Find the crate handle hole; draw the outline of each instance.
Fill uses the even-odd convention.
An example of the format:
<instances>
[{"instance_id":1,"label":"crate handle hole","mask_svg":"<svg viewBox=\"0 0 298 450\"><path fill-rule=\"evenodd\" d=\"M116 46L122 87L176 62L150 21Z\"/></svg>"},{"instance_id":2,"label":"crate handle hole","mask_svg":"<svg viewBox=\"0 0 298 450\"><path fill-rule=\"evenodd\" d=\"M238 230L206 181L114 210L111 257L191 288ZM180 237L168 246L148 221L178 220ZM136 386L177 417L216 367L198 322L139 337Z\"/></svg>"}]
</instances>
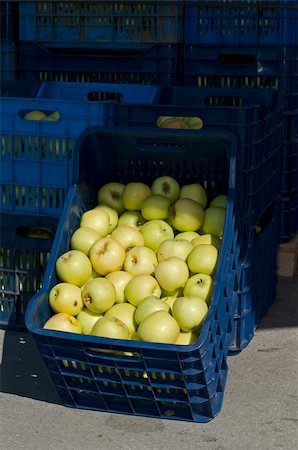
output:
<instances>
[{"instance_id":1,"label":"crate handle hole","mask_svg":"<svg viewBox=\"0 0 298 450\"><path fill-rule=\"evenodd\" d=\"M224 53L219 56L219 63L225 65L255 65L256 63L256 56L251 54L236 54L238 53L224 54Z\"/></svg>"},{"instance_id":2,"label":"crate handle hole","mask_svg":"<svg viewBox=\"0 0 298 450\"><path fill-rule=\"evenodd\" d=\"M203 123L202 119L198 117L174 116L159 116L156 121L158 127L161 128L187 129L202 129L203 127Z\"/></svg>"},{"instance_id":3,"label":"crate handle hole","mask_svg":"<svg viewBox=\"0 0 298 450\"><path fill-rule=\"evenodd\" d=\"M53 240L55 233L53 229L41 227L20 226L16 228L16 234L19 238L20 237L39 239L48 239Z\"/></svg>"},{"instance_id":4,"label":"crate handle hole","mask_svg":"<svg viewBox=\"0 0 298 450\"><path fill-rule=\"evenodd\" d=\"M117 350L101 348L93 347L86 347L85 350L90 356L97 357L103 357L107 356L116 357L126 358L130 359L131 358L136 359L140 359L142 358L140 353L121 350Z\"/></svg>"},{"instance_id":5,"label":"crate handle hole","mask_svg":"<svg viewBox=\"0 0 298 450\"><path fill-rule=\"evenodd\" d=\"M22 120L39 121L57 122L60 118L60 114L58 111L52 110L31 110L25 109L27 110L20 110L18 114L19 116Z\"/></svg>"}]
</instances>

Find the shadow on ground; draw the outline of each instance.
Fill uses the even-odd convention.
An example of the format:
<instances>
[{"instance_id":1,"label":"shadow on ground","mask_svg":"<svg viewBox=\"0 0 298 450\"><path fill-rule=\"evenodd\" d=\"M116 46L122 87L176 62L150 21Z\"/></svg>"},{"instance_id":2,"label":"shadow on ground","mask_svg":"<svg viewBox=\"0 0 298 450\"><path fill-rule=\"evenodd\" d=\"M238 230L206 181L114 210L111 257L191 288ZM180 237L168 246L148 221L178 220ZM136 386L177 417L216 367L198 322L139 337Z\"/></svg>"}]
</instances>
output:
<instances>
[{"instance_id":1,"label":"shadow on ground","mask_svg":"<svg viewBox=\"0 0 298 450\"><path fill-rule=\"evenodd\" d=\"M2 355L2 359L0 371L1 376L0 381L1 392L9 393L42 401L59 404L61 403L51 380L41 358L38 353L28 332L13 331L9 330L4 332Z\"/></svg>"}]
</instances>

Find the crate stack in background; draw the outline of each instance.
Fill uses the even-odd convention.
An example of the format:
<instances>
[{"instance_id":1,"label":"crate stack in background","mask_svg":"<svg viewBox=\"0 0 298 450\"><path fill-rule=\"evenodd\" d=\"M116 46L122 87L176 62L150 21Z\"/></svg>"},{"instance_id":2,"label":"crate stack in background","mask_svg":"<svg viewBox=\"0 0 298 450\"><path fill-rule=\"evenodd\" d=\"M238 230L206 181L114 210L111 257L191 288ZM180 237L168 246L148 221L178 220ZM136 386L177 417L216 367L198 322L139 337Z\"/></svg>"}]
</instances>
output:
<instances>
[{"instance_id":1,"label":"crate stack in background","mask_svg":"<svg viewBox=\"0 0 298 450\"><path fill-rule=\"evenodd\" d=\"M239 353L250 343L256 328L275 299L277 245L290 239L298 230L298 123L298 5L292 0L202 0L86 1L52 1L1 2L1 79L1 271L0 326L6 328L24 328L25 321L64 404L73 407L198 422L211 420L221 409L227 374L227 356ZM182 183L198 181L203 183L209 196L228 193L224 235L211 307L197 342L180 350L175 346L81 336L44 330L42 326L51 313L47 299L49 290L56 282L55 259L69 248L70 233L77 227L80 213L95 204L94 194L99 185L118 177L123 183L140 177L150 184L154 176L170 174ZM194 117L202 120L203 128L194 130L165 130L158 128L162 116ZM6 59L6 43L12 44L13 59Z\"/></svg>"}]
</instances>

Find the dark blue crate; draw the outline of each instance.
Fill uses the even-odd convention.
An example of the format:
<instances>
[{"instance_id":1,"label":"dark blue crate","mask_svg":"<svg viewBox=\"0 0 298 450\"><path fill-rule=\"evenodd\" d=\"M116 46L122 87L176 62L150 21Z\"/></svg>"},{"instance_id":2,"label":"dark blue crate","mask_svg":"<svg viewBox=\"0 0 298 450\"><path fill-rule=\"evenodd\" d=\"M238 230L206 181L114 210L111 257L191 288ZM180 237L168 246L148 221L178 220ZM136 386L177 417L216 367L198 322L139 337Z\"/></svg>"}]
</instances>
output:
<instances>
[{"instance_id":1,"label":"dark blue crate","mask_svg":"<svg viewBox=\"0 0 298 450\"><path fill-rule=\"evenodd\" d=\"M17 81L17 83L15 79L11 80L0 80L0 97L34 97L36 94L40 86L40 82L22 81Z\"/></svg>"},{"instance_id":2,"label":"dark blue crate","mask_svg":"<svg viewBox=\"0 0 298 450\"><path fill-rule=\"evenodd\" d=\"M16 76L17 69L16 65L17 51L16 44L12 41L3 41L0 48L1 54L1 70L0 72L1 76L1 80L15 80Z\"/></svg>"},{"instance_id":3,"label":"dark blue crate","mask_svg":"<svg viewBox=\"0 0 298 450\"><path fill-rule=\"evenodd\" d=\"M204 44L220 44L243 45L249 44L262 45L266 44L273 45L285 44L289 45L298 43L298 6L296 0L272 0L264 1L254 0L250 1L234 0L203 0L199 1L189 0L185 0L185 7L184 25L185 29L185 43Z\"/></svg>"},{"instance_id":4,"label":"dark blue crate","mask_svg":"<svg viewBox=\"0 0 298 450\"><path fill-rule=\"evenodd\" d=\"M1 213L0 234L0 252L1 264L0 271L1 277L0 300L0 327L12 329L16 328L21 329L25 329L24 319L26 310L29 300L41 287L55 233L57 227L58 219L48 217L40 218L29 216L21 216Z\"/></svg>"},{"instance_id":5,"label":"dark blue crate","mask_svg":"<svg viewBox=\"0 0 298 450\"><path fill-rule=\"evenodd\" d=\"M2 118L0 127L1 133L1 187L0 210L4 212L59 216L66 197L67 190L73 183L72 171L73 155L76 139L85 128L92 125L113 125L113 108L115 102L134 101L135 93L141 102L153 102L160 88L153 86L131 86L123 85L87 83L82 86L76 83L63 83L58 85L49 83L41 86L34 97L30 98L16 97L1 97ZM56 122L29 120L23 120L24 113L33 110L40 110L48 114L58 111L60 118ZM20 82L20 89L24 88L24 82ZM12 90L14 86L10 85L6 88ZM15 83L18 90L19 84Z\"/></svg>"},{"instance_id":6,"label":"dark blue crate","mask_svg":"<svg viewBox=\"0 0 298 450\"><path fill-rule=\"evenodd\" d=\"M107 83L143 84L156 85L176 85L180 84L181 56L182 47L178 44L140 46L133 46L128 49L122 48L114 49L106 47L105 48L85 51L77 49L64 49L54 48L48 49L34 42L19 42L19 78L23 80L52 81L71 81Z\"/></svg>"},{"instance_id":7,"label":"dark blue crate","mask_svg":"<svg viewBox=\"0 0 298 450\"><path fill-rule=\"evenodd\" d=\"M174 43L181 42L183 38L183 3L177 0L154 1L148 0L133 2L126 0L116 1L93 2L83 1L78 2L68 1L34 1L24 1L20 3L19 34L21 41L33 41L59 45L61 47L75 46L76 47L93 45L97 43L129 44L134 43Z\"/></svg>"},{"instance_id":8,"label":"dark blue crate","mask_svg":"<svg viewBox=\"0 0 298 450\"><path fill-rule=\"evenodd\" d=\"M197 117L202 119L204 128L220 128L234 132L238 139L238 148L239 167L242 172L244 187L244 194L248 201L246 216L251 226L263 212L280 193L280 151L283 134L282 94L274 90L242 89L202 89L183 87L162 87L158 103L150 105L115 105L114 114L114 124L118 126L154 126L160 116Z\"/></svg>"},{"instance_id":9,"label":"dark blue crate","mask_svg":"<svg viewBox=\"0 0 298 450\"><path fill-rule=\"evenodd\" d=\"M77 144L75 167L79 184L71 188L58 226L42 290L30 300L26 314L26 325L34 340L64 405L71 407L196 422L207 422L217 415L222 405L227 373L226 357L233 333L234 299L232 287L235 279L235 268L240 266L243 256L240 249L245 239L241 225L243 199L240 185L238 190L236 163L236 142L231 134L221 131L188 133L184 130L132 129L118 128L102 129L94 127L85 131ZM72 231L78 226L81 212L96 205L96 194L100 185L115 179L124 182L138 179L149 183L157 176L166 173L176 177L179 182L204 181L209 197L221 192L229 192L224 235L210 309L203 325L199 339L193 345L181 346L136 341L118 340L44 330L43 325L51 314L48 299L48 291L57 281L55 262L58 256L68 250Z\"/></svg>"},{"instance_id":10,"label":"dark blue crate","mask_svg":"<svg viewBox=\"0 0 298 450\"><path fill-rule=\"evenodd\" d=\"M254 331L259 325L276 298L277 245L278 240L279 200L275 200L268 208L260 219L258 225L251 234L248 244L246 261L241 267L240 275L238 281L237 289L235 289L236 305L236 311L234 319L235 323L234 333L229 351L230 355L237 354L249 344L254 335Z\"/></svg>"}]
</instances>

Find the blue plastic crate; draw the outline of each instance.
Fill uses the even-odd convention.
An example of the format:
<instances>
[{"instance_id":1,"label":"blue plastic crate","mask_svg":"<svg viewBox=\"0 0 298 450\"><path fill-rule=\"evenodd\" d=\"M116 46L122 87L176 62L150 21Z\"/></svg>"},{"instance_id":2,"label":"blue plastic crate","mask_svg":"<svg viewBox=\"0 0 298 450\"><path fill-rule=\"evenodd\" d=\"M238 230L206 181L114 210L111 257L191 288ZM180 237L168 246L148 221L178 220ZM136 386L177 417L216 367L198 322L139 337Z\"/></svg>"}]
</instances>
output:
<instances>
[{"instance_id":1,"label":"blue plastic crate","mask_svg":"<svg viewBox=\"0 0 298 450\"><path fill-rule=\"evenodd\" d=\"M185 30L185 43L206 44L223 44L242 45L251 44L262 45L267 44L271 45L290 44L298 44L298 6L296 0L253 0L249 1L237 0L205 0L197 1L185 0L185 20L184 24Z\"/></svg>"},{"instance_id":2,"label":"blue plastic crate","mask_svg":"<svg viewBox=\"0 0 298 450\"><path fill-rule=\"evenodd\" d=\"M84 45L89 46L98 43L128 44L135 43L177 43L183 39L183 3L177 0L171 0L155 1L149 0L133 2L127 0L111 1L105 1L94 2L84 1L77 2L71 1L34 1L24 1L20 2L19 36L21 41L35 41L67 47L71 45L78 47Z\"/></svg>"},{"instance_id":3,"label":"blue plastic crate","mask_svg":"<svg viewBox=\"0 0 298 450\"><path fill-rule=\"evenodd\" d=\"M57 230L42 290L30 300L26 314L26 325L32 336L64 405L74 407L168 419L207 422L218 414L222 404L227 374L226 357L233 332L234 299L233 292L236 273L241 267L241 240L244 239L240 220L243 202L241 190L237 189L236 142L231 133L216 131L190 134L184 130L128 129L121 128L103 129L95 127L85 131L77 144L75 170L78 176L78 186L71 187ZM42 326L51 314L48 301L48 292L57 281L55 262L58 256L68 249L72 231L78 226L81 213L95 205L97 188L102 184L115 179L124 182L138 179L150 183L155 177L165 173L176 177L179 182L204 181L209 196L222 192L229 192L224 235L210 309L202 327L199 339L193 345L181 346L134 341L118 340L44 330Z\"/></svg>"},{"instance_id":4,"label":"blue plastic crate","mask_svg":"<svg viewBox=\"0 0 298 450\"><path fill-rule=\"evenodd\" d=\"M139 99L145 102L153 101L159 88L154 86L138 86L134 89L125 85L119 85L99 84L87 84L81 87L75 83L75 90L70 82L58 86L51 84L41 85L34 98L10 97L1 97L2 118L0 127L1 133L1 187L0 208L2 212L59 216L63 206L69 186L73 185L72 169L74 148L77 136L87 127L93 125L112 125L114 101L124 102L135 98L136 92ZM40 110L48 114L58 111L59 117L58 121L30 120L23 119L25 113L34 110Z\"/></svg>"},{"instance_id":5,"label":"blue plastic crate","mask_svg":"<svg viewBox=\"0 0 298 450\"><path fill-rule=\"evenodd\" d=\"M128 49L116 49L105 47L100 49L84 51L77 49L72 50L55 48L48 49L34 42L19 42L19 78L23 80L88 82L163 85L176 85L180 84L181 56L182 47L178 44L140 46L133 46Z\"/></svg>"},{"instance_id":6,"label":"blue plastic crate","mask_svg":"<svg viewBox=\"0 0 298 450\"><path fill-rule=\"evenodd\" d=\"M1 61L1 69L0 74L2 80L15 80L17 71L16 63L17 53L16 44L12 41L13 42L8 41L4 41L0 43Z\"/></svg>"},{"instance_id":7,"label":"blue plastic crate","mask_svg":"<svg viewBox=\"0 0 298 450\"><path fill-rule=\"evenodd\" d=\"M245 262L238 273L237 282L234 291L236 306L236 310L234 318L234 332L229 350L229 355L235 355L245 348L250 342L254 335L254 331L259 325L276 298L277 245L278 243L278 217L279 200L275 200L264 212L258 223L258 228L254 229L250 236L247 248L247 257Z\"/></svg>"},{"instance_id":8,"label":"blue plastic crate","mask_svg":"<svg viewBox=\"0 0 298 450\"><path fill-rule=\"evenodd\" d=\"M233 132L237 137L237 146L239 162L239 166L243 176L244 194L248 201L246 213L247 222L250 227L280 193L280 153L283 134L282 94L275 90L241 89L202 89L183 87L162 87L158 102L150 105L115 105L114 114L114 124L118 126L140 127L156 125L159 116L196 117L202 118L203 124L203 129L220 128Z\"/></svg>"},{"instance_id":9,"label":"blue plastic crate","mask_svg":"<svg viewBox=\"0 0 298 450\"><path fill-rule=\"evenodd\" d=\"M1 261L0 268L1 285L0 290L0 327L12 329L14 328L25 329L24 319L26 310L29 300L41 287L58 221L58 219L49 217L39 218L31 216L21 216L1 213L0 232L0 257Z\"/></svg>"}]
</instances>

